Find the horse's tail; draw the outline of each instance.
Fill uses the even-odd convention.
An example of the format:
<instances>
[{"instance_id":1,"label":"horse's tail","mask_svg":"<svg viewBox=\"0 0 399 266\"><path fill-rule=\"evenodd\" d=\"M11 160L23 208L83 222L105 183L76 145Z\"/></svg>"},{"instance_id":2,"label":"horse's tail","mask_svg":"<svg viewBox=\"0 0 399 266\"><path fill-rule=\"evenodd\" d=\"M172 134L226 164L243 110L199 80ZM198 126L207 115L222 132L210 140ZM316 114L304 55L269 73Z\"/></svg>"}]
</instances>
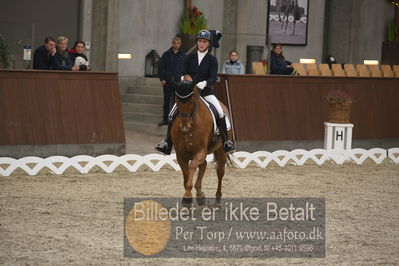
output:
<instances>
[{"instance_id":1,"label":"horse's tail","mask_svg":"<svg viewBox=\"0 0 399 266\"><path fill-rule=\"evenodd\" d=\"M235 168L240 168L238 164L235 162L238 160L234 155L232 152L231 154L227 154L227 157L229 162L228 166L231 166Z\"/></svg>"}]
</instances>

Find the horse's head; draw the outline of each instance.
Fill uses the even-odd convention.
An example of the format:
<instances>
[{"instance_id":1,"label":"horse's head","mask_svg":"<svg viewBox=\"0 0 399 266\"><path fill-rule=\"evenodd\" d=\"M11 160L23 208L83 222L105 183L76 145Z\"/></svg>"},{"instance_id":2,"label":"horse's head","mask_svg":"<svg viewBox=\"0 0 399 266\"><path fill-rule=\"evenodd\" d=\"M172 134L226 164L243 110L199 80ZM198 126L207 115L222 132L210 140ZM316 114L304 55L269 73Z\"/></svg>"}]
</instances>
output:
<instances>
[{"instance_id":1,"label":"horse's head","mask_svg":"<svg viewBox=\"0 0 399 266\"><path fill-rule=\"evenodd\" d=\"M193 121L196 109L198 102L198 89L193 81L183 80L178 83L174 84L176 100L179 112L178 115L180 118L180 128L183 132L187 132L191 129L191 125Z\"/></svg>"}]
</instances>

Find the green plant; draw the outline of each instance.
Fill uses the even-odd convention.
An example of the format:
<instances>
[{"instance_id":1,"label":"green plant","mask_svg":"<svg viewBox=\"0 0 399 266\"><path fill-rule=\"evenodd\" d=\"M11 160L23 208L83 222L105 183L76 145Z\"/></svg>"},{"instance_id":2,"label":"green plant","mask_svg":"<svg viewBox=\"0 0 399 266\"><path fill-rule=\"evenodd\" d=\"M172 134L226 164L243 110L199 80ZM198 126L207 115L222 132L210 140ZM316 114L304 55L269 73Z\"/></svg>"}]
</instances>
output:
<instances>
[{"instance_id":1,"label":"green plant","mask_svg":"<svg viewBox=\"0 0 399 266\"><path fill-rule=\"evenodd\" d=\"M396 19L394 20L388 24L387 31L387 40L390 42L399 42L399 19Z\"/></svg>"},{"instance_id":2,"label":"green plant","mask_svg":"<svg viewBox=\"0 0 399 266\"><path fill-rule=\"evenodd\" d=\"M7 69L10 65L11 60L10 55L9 47L8 43L6 39L3 35L0 34L0 68L4 68Z\"/></svg>"},{"instance_id":3,"label":"green plant","mask_svg":"<svg viewBox=\"0 0 399 266\"><path fill-rule=\"evenodd\" d=\"M180 29L181 27L181 33L184 34L197 34L199 31L207 28L207 21L204 16L202 12L199 11L197 7L193 6L190 10L186 10L183 15L181 24Z\"/></svg>"}]
</instances>

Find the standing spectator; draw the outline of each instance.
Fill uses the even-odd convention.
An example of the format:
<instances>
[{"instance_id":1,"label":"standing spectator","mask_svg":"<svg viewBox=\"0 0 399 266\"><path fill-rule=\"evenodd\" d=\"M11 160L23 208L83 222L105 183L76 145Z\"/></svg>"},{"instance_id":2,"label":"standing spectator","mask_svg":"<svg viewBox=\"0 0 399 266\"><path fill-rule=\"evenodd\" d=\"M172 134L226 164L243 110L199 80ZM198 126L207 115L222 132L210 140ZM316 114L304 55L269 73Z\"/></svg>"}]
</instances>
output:
<instances>
[{"instance_id":1,"label":"standing spectator","mask_svg":"<svg viewBox=\"0 0 399 266\"><path fill-rule=\"evenodd\" d=\"M183 62L184 58L184 54L180 49L182 41L179 37L175 37L172 41L172 47L165 52L163 54L160 61L159 70L159 76L161 83L163 86L164 97L163 110L163 119L159 126L166 125L168 124L168 115L169 113L171 100L173 99L174 90L171 82L180 80L182 72Z\"/></svg>"},{"instance_id":2,"label":"standing spectator","mask_svg":"<svg viewBox=\"0 0 399 266\"><path fill-rule=\"evenodd\" d=\"M84 54L85 50L85 43L82 41L76 41L73 47L69 52L74 66L79 66L79 71L85 71L90 70L89 63L87 56Z\"/></svg>"},{"instance_id":3,"label":"standing spectator","mask_svg":"<svg viewBox=\"0 0 399 266\"><path fill-rule=\"evenodd\" d=\"M280 44L274 44L271 52L270 63L270 74L287 75L299 75L292 66L292 62L285 60L285 59L282 52L282 48Z\"/></svg>"},{"instance_id":4,"label":"standing spectator","mask_svg":"<svg viewBox=\"0 0 399 266\"><path fill-rule=\"evenodd\" d=\"M52 69L51 64L50 57L54 55L56 52L56 42L54 38L50 37L46 37L44 41L44 44L36 49L34 53L33 65L33 69L50 70Z\"/></svg>"},{"instance_id":5,"label":"standing spectator","mask_svg":"<svg viewBox=\"0 0 399 266\"><path fill-rule=\"evenodd\" d=\"M223 74L245 74L244 66L243 65L239 59L238 61L238 55L237 51L233 50L229 53L229 60L226 61L223 66L222 71Z\"/></svg>"},{"instance_id":6,"label":"standing spectator","mask_svg":"<svg viewBox=\"0 0 399 266\"><path fill-rule=\"evenodd\" d=\"M51 57L52 70L68 70L77 71L79 70L79 66L75 66L73 65L71 57L67 50L68 42L68 38L64 37L65 36L61 36L57 38L56 44L56 48L57 52Z\"/></svg>"}]
</instances>

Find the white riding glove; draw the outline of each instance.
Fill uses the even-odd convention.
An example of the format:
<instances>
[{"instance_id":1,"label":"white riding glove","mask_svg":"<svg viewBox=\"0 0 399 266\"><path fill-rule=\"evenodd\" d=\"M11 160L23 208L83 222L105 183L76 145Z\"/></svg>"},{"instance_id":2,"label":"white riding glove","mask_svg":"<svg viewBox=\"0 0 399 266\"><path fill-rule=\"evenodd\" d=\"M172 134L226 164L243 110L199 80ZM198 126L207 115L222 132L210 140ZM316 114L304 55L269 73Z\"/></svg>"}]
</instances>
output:
<instances>
[{"instance_id":1,"label":"white riding glove","mask_svg":"<svg viewBox=\"0 0 399 266\"><path fill-rule=\"evenodd\" d=\"M207 83L206 81L202 81L196 84L196 86L200 89L202 90L206 87Z\"/></svg>"}]
</instances>

